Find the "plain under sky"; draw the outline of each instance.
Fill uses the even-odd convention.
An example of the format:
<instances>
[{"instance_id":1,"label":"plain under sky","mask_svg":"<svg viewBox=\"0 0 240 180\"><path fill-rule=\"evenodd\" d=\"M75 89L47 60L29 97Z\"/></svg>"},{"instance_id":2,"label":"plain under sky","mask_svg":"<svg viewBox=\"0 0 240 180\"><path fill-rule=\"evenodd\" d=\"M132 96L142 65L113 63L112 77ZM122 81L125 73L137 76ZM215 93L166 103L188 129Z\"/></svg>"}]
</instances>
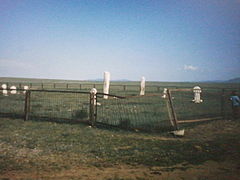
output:
<instances>
[{"instance_id":1,"label":"plain under sky","mask_svg":"<svg viewBox=\"0 0 240 180\"><path fill-rule=\"evenodd\" d=\"M147 81L193 81L216 80L226 80L240 76L240 0L0 0L0 77L17 77L63 79L84 80L103 78L103 72L108 70L111 74L111 79L119 79L140 80L143 75Z\"/></svg>"}]
</instances>

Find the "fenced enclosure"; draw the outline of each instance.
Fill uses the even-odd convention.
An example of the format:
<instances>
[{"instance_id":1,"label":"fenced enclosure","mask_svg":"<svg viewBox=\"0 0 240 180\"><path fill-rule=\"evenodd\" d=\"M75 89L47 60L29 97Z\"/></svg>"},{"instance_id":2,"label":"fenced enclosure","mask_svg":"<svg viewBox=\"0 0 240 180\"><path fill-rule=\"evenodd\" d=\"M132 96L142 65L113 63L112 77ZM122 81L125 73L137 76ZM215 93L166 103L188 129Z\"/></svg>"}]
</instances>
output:
<instances>
[{"instance_id":1,"label":"fenced enclosure","mask_svg":"<svg viewBox=\"0 0 240 180\"><path fill-rule=\"evenodd\" d=\"M5 94L1 94L0 97L0 116L7 117L20 118L24 118L25 100L25 95L23 90L19 90L16 94L10 94L12 93ZM2 89L1 91L3 91Z\"/></svg>"},{"instance_id":2,"label":"fenced enclosure","mask_svg":"<svg viewBox=\"0 0 240 180\"><path fill-rule=\"evenodd\" d=\"M157 130L161 130L165 129L170 130L171 126L168 115L168 110L166 104L167 100L162 98L160 94L156 94L141 96L120 97L109 97L109 99L104 99L102 94L97 94L97 101L98 102L97 109L97 114L96 123L105 124L122 128L126 129Z\"/></svg>"},{"instance_id":3,"label":"fenced enclosure","mask_svg":"<svg viewBox=\"0 0 240 180\"><path fill-rule=\"evenodd\" d=\"M40 90L36 91L37 90L33 91L29 91L30 93L29 115L28 115L30 119L48 119L56 121L61 121L61 120L73 122L82 121L80 122L87 121L89 118L89 94L88 92L66 91L52 91L54 90L49 91L45 90L45 91Z\"/></svg>"},{"instance_id":4,"label":"fenced enclosure","mask_svg":"<svg viewBox=\"0 0 240 180\"><path fill-rule=\"evenodd\" d=\"M26 91L22 90L18 90L18 93L14 94L9 93L0 97L0 107L1 105L0 112L1 116L16 117L20 117L26 119L42 119L58 121L62 121L62 120L71 122L76 121L87 121L89 118L89 99L90 93L88 92L69 91L49 90L30 90Z\"/></svg>"},{"instance_id":5,"label":"fenced enclosure","mask_svg":"<svg viewBox=\"0 0 240 180\"><path fill-rule=\"evenodd\" d=\"M1 94L0 98L0 116L12 117L36 120L46 120L62 122L86 122L90 124L98 126L98 125L113 126L125 129L129 129L153 131L159 131L175 129L178 124L182 123L224 118L231 118L232 112L230 99L230 95L233 89L203 89L201 96L204 102L198 103L193 103L193 90L184 88L186 89L170 89L168 94L165 99L162 96L162 92L156 93L149 93L143 96L135 95L136 91L132 90L128 91L127 96L113 95L108 94L108 100L102 97L107 94L99 93L93 95L89 92L76 90L72 91L60 90L51 90L31 89L26 91L22 89L18 89L16 93ZM10 88L6 90L10 92Z\"/></svg>"},{"instance_id":6,"label":"fenced enclosure","mask_svg":"<svg viewBox=\"0 0 240 180\"><path fill-rule=\"evenodd\" d=\"M185 120L185 121L189 120L190 121L195 119L216 118L231 118L232 111L230 98L232 90L228 89L214 89L203 91L201 94L201 99L204 100L200 103L193 103L193 94L192 89L172 89L171 92L172 99L174 107L174 110L176 113L178 121Z\"/></svg>"}]
</instances>

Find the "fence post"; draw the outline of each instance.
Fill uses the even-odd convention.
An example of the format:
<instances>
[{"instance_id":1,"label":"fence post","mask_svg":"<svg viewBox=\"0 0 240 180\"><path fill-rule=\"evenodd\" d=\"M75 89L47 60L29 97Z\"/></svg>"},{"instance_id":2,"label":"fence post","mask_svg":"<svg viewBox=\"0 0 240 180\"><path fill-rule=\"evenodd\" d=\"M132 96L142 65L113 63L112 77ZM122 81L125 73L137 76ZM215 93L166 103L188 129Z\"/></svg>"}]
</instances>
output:
<instances>
[{"instance_id":1,"label":"fence post","mask_svg":"<svg viewBox=\"0 0 240 180\"><path fill-rule=\"evenodd\" d=\"M80 91L82 89L81 86L81 84L79 84Z\"/></svg>"},{"instance_id":2,"label":"fence post","mask_svg":"<svg viewBox=\"0 0 240 180\"><path fill-rule=\"evenodd\" d=\"M97 91L94 87L92 90L91 88L90 95L90 110L89 108L90 115L90 119L89 119L91 126L95 126L96 118L97 108L97 104L96 100L97 101L96 97Z\"/></svg>"},{"instance_id":3,"label":"fence post","mask_svg":"<svg viewBox=\"0 0 240 180\"><path fill-rule=\"evenodd\" d=\"M41 86L43 90L43 83L41 83Z\"/></svg>"},{"instance_id":4,"label":"fence post","mask_svg":"<svg viewBox=\"0 0 240 180\"><path fill-rule=\"evenodd\" d=\"M25 96L25 106L24 113L25 111L24 115L25 113L24 118L25 121L29 119L30 107L30 97L31 91L29 90L27 90Z\"/></svg>"},{"instance_id":5,"label":"fence post","mask_svg":"<svg viewBox=\"0 0 240 180\"><path fill-rule=\"evenodd\" d=\"M66 89L68 89L68 82L66 85Z\"/></svg>"},{"instance_id":6,"label":"fence post","mask_svg":"<svg viewBox=\"0 0 240 180\"><path fill-rule=\"evenodd\" d=\"M169 115L170 114L171 114L170 121L173 121L173 123L175 130L178 130L178 125L177 118L174 108L173 104L172 99L171 93L169 89L167 89L167 94L169 106L168 104L168 111L170 111ZM172 116L172 120L171 118Z\"/></svg>"},{"instance_id":7,"label":"fence post","mask_svg":"<svg viewBox=\"0 0 240 180\"><path fill-rule=\"evenodd\" d=\"M223 119L227 118L225 116L225 100L224 102L225 94L225 89L222 89L221 98L221 115Z\"/></svg>"},{"instance_id":8,"label":"fence post","mask_svg":"<svg viewBox=\"0 0 240 180\"><path fill-rule=\"evenodd\" d=\"M123 90L126 91L126 85L123 85Z\"/></svg>"},{"instance_id":9,"label":"fence post","mask_svg":"<svg viewBox=\"0 0 240 180\"><path fill-rule=\"evenodd\" d=\"M54 82L53 86L54 90L56 88L56 84Z\"/></svg>"}]
</instances>

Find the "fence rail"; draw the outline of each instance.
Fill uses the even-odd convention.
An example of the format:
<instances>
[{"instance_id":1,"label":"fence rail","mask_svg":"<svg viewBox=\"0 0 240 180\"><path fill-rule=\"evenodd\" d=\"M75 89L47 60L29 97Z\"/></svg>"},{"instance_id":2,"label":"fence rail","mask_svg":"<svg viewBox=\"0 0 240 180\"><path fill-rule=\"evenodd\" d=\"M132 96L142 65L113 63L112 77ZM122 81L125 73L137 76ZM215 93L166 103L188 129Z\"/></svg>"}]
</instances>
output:
<instances>
[{"instance_id":1,"label":"fence rail","mask_svg":"<svg viewBox=\"0 0 240 180\"><path fill-rule=\"evenodd\" d=\"M82 83L40 83L42 82L36 83L12 82L0 82L1 84L5 84L8 86L6 87L15 86L19 89L23 89L23 86L27 86L32 89L42 89L47 90L47 89L51 90L55 89L60 90L62 89L67 90L65 89L74 90L88 90L92 88L95 88L99 90L102 90L103 86L103 82L87 83L88 82ZM135 81L133 85L128 83L124 84L116 84L112 83L110 89L111 92L115 94L119 94L116 92L128 92L135 91L139 92L140 90L140 84L136 84L136 82ZM181 89L192 88L193 84L185 85L148 85L147 83L146 87L146 91L151 93L154 92L162 92L163 88L176 89ZM201 88L206 89L223 89L222 87L218 87L205 85ZM234 89L229 84L229 87L225 87L223 88L229 90ZM240 90L240 85L235 85L234 88L236 89Z\"/></svg>"}]
</instances>

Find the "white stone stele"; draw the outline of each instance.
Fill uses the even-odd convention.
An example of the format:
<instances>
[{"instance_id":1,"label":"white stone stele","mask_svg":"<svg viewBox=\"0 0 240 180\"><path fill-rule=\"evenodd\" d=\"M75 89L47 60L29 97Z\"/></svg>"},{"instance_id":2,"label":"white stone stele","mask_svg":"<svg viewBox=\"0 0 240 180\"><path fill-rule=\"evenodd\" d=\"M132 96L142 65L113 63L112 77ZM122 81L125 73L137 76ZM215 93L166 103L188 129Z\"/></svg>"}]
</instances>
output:
<instances>
[{"instance_id":1,"label":"white stone stele","mask_svg":"<svg viewBox=\"0 0 240 180\"><path fill-rule=\"evenodd\" d=\"M8 96L8 93L6 89L7 89L7 85L6 84L2 84L2 86L1 86L3 90L2 89L3 96Z\"/></svg>"},{"instance_id":2,"label":"white stone stele","mask_svg":"<svg viewBox=\"0 0 240 180\"><path fill-rule=\"evenodd\" d=\"M201 93L202 91L200 87L199 86L195 86L193 89L194 95L194 99L192 101L195 103L200 103L204 101L201 99Z\"/></svg>"},{"instance_id":3,"label":"white stone stele","mask_svg":"<svg viewBox=\"0 0 240 180\"><path fill-rule=\"evenodd\" d=\"M10 93L12 94L16 94L17 93L17 89L16 86L11 86L10 89Z\"/></svg>"},{"instance_id":4,"label":"white stone stele","mask_svg":"<svg viewBox=\"0 0 240 180\"><path fill-rule=\"evenodd\" d=\"M142 77L141 80L140 89L140 93L141 97L143 95L145 95L145 77Z\"/></svg>"},{"instance_id":5,"label":"white stone stele","mask_svg":"<svg viewBox=\"0 0 240 180\"><path fill-rule=\"evenodd\" d=\"M164 100L167 96L167 88L164 88L162 98L164 98Z\"/></svg>"},{"instance_id":6,"label":"white stone stele","mask_svg":"<svg viewBox=\"0 0 240 180\"><path fill-rule=\"evenodd\" d=\"M23 86L24 92L23 90L24 95L29 88L28 86Z\"/></svg>"},{"instance_id":7,"label":"white stone stele","mask_svg":"<svg viewBox=\"0 0 240 180\"><path fill-rule=\"evenodd\" d=\"M94 105L98 104L97 103L96 100L97 89L96 88L92 88L90 91L91 94L94 94Z\"/></svg>"},{"instance_id":8,"label":"white stone stele","mask_svg":"<svg viewBox=\"0 0 240 180\"><path fill-rule=\"evenodd\" d=\"M183 129L181 130L176 130L171 132L176 136L180 136L178 137L184 136L184 134L185 130Z\"/></svg>"},{"instance_id":9,"label":"white stone stele","mask_svg":"<svg viewBox=\"0 0 240 180\"><path fill-rule=\"evenodd\" d=\"M110 73L108 72L104 72L104 83L103 92L104 94L109 94L110 79ZM108 96L106 95L104 95L103 99L104 97L104 99L108 99Z\"/></svg>"},{"instance_id":10,"label":"white stone stele","mask_svg":"<svg viewBox=\"0 0 240 180\"><path fill-rule=\"evenodd\" d=\"M2 86L2 89L7 89L7 85L6 84L2 84L1 88Z\"/></svg>"}]
</instances>

